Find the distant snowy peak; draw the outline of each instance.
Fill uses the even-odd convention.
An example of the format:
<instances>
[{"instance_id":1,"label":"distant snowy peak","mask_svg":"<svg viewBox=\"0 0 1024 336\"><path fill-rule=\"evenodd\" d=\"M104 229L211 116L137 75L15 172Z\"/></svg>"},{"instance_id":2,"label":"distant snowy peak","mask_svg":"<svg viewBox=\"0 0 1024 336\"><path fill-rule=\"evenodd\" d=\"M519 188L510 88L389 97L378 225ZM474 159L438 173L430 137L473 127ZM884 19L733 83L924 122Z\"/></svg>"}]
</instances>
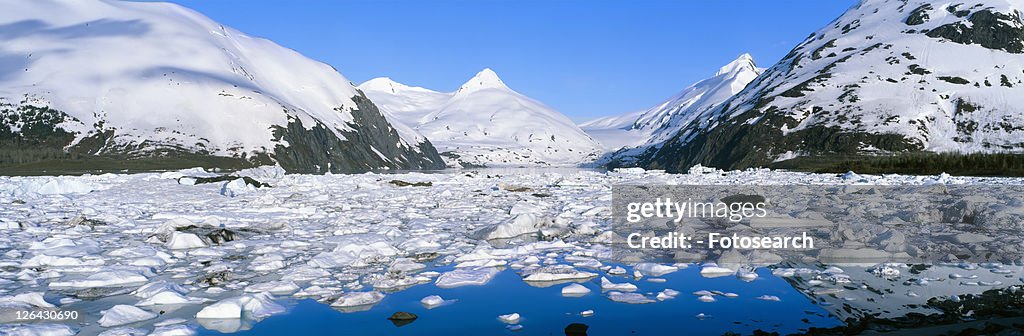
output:
<instances>
[{"instance_id":1,"label":"distant snowy peak","mask_svg":"<svg viewBox=\"0 0 1024 336\"><path fill-rule=\"evenodd\" d=\"M864 0L809 37L726 104L699 117L674 136L649 165L681 171L694 164L724 168L762 166L799 157L887 155L923 151L972 153L977 152L1024 152L1024 22L1021 17L1024 4L1018 0L993 0L961 3L931 0Z\"/></svg>"},{"instance_id":2,"label":"distant snowy peak","mask_svg":"<svg viewBox=\"0 0 1024 336\"><path fill-rule=\"evenodd\" d=\"M736 59L722 67L716 72L715 76L725 75L747 71L759 72L753 57L748 53L744 53L737 57Z\"/></svg>"},{"instance_id":3,"label":"distant snowy peak","mask_svg":"<svg viewBox=\"0 0 1024 336\"><path fill-rule=\"evenodd\" d=\"M379 77L367 81L357 87L364 91L368 90L378 92L389 92L393 94L398 94L410 92L416 92L439 93L425 88L410 86L397 82L388 77Z\"/></svg>"},{"instance_id":4,"label":"distant snowy peak","mask_svg":"<svg viewBox=\"0 0 1024 336\"><path fill-rule=\"evenodd\" d=\"M656 146L672 136L699 115L719 105L741 90L764 70L757 68L752 56L745 53L723 66L711 77L692 84L668 99L646 110L623 115L600 118L580 125L589 134L600 141L606 149L613 150L625 147L648 146Z\"/></svg>"},{"instance_id":5,"label":"distant snowy peak","mask_svg":"<svg viewBox=\"0 0 1024 336\"><path fill-rule=\"evenodd\" d=\"M551 108L511 89L490 69L483 69L454 92L444 93L408 86L383 79L370 80L359 86L385 113L405 123L425 136L436 146L450 166L555 165L573 165L595 159L600 152L599 145L565 116Z\"/></svg>"},{"instance_id":6,"label":"distant snowy peak","mask_svg":"<svg viewBox=\"0 0 1024 336\"><path fill-rule=\"evenodd\" d=\"M757 68L752 57L748 54L742 54L737 58L719 69L714 76L696 83L686 88L671 98L649 109L637 120L632 128L649 130L654 133L648 143L658 143L664 141L699 114L716 107L744 88L761 73L762 69Z\"/></svg>"},{"instance_id":7,"label":"distant snowy peak","mask_svg":"<svg viewBox=\"0 0 1024 336\"><path fill-rule=\"evenodd\" d=\"M499 89L510 90L494 71L489 68L485 68L461 86L455 93L455 95L467 95L481 90L492 89Z\"/></svg>"},{"instance_id":8,"label":"distant snowy peak","mask_svg":"<svg viewBox=\"0 0 1024 336\"><path fill-rule=\"evenodd\" d=\"M278 164L296 170L320 172L345 166L352 169L409 168L422 166L422 153L433 152L431 145L405 138L389 125L371 103L360 95L347 79L329 65L314 60L262 38L253 37L213 21L199 13L175 4L121 1L48 0L7 2L0 16L4 43L0 51L0 138L13 137L26 146L55 147L65 151L91 155L142 158L172 155L226 157L252 164ZM26 134L22 129L49 129L48 135Z\"/></svg>"}]
</instances>

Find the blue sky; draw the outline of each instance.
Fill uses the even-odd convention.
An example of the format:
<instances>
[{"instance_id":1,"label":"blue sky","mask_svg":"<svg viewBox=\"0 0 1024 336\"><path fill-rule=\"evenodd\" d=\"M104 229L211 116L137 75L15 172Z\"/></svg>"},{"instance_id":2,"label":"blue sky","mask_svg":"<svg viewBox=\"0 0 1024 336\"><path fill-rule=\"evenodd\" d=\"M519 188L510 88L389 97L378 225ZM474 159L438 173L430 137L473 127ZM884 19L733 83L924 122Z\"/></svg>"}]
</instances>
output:
<instances>
[{"instance_id":1,"label":"blue sky","mask_svg":"<svg viewBox=\"0 0 1024 336\"><path fill-rule=\"evenodd\" d=\"M180 0L173 1L198 11L222 23L252 35L264 37L334 66L356 84L375 77L388 76L402 83L443 91L453 91L485 66L494 69L511 88L543 102L578 121L644 109L654 105L696 81L710 76L720 67L746 51L753 55L759 66L766 67L776 62L807 36L827 24L856 2L852 0L760 0L622 1L533 1L452 0L408 1L390 0L330 1Z\"/></svg>"}]
</instances>

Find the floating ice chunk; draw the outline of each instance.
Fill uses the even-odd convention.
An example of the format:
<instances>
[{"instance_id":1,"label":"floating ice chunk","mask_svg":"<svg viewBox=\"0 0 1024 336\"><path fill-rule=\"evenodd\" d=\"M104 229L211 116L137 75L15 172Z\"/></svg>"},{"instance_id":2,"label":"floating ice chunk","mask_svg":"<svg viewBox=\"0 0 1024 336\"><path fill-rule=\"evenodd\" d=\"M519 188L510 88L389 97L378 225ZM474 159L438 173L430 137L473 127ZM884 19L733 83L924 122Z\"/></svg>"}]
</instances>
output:
<instances>
[{"instance_id":1,"label":"floating ice chunk","mask_svg":"<svg viewBox=\"0 0 1024 336\"><path fill-rule=\"evenodd\" d=\"M523 326L519 324L509 324L511 325L507 325L506 328L507 329L511 331L519 331L523 329Z\"/></svg>"},{"instance_id":2,"label":"floating ice chunk","mask_svg":"<svg viewBox=\"0 0 1024 336\"><path fill-rule=\"evenodd\" d=\"M286 171L281 167L277 165L266 165L237 171L234 175L253 178L259 180L268 180L281 179L286 175Z\"/></svg>"},{"instance_id":3,"label":"floating ice chunk","mask_svg":"<svg viewBox=\"0 0 1024 336\"><path fill-rule=\"evenodd\" d=\"M741 270L736 273L737 278L738 278L743 281L748 282L755 280L758 276L758 274L754 272L746 271Z\"/></svg>"},{"instance_id":4,"label":"floating ice chunk","mask_svg":"<svg viewBox=\"0 0 1024 336\"><path fill-rule=\"evenodd\" d=\"M104 327L110 327L123 325L151 319L156 318L158 314L144 310L134 306L128 305L117 305L102 312L103 316L99 319L98 324Z\"/></svg>"},{"instance_id":5,"label":"floating ice chunk","mask_svg":"<svg viewBox=\"0 0 1024 336\"><path fill-rule=\"evenodd\" d=\"M700 273L702 277L709 278L713 278L731 275L737 272L736 271L728 268L718 266L717 264L710 263L704 265L701 269Z\"/></svg>"},{"instance_id":6,"label":"floating ice chunk","mask_svg":"<svg viewBox=\"0 0 1024 336\"><path fill-rule=\"evenodd\" d=\"M70 257L64 257L44 255L40 254L33 257L21 263L23 268L29 268L43 266L72 267L70 266L96 266L105 264L103 260L95 259L83 260L82 258Z\"/></svg>"},{"instance_id":7,"label":"floating ice chunk","mask_svg":"<svg viewBox=\"0 0 1024 336\"><path fill-rule=\"evenodd\" d=\"M392 262L389 268L389 271L395 273L410 273L418 271L426 268L426 265L416 262L411 259L407 258L399 258Z\"/></svg>"},{"instance_id":8,"label":"floating ice chunk","mask_svg":"<svg viewBox=\"0 0 1024 336\"><path fill-rule=\"evenodd\" d=\"M551 226L551 220L534 213L523 213L517 215L512 219L496 226L486 235L486 239L498 239L513 238L527 234L537 233L539 229Z\"/></svg>"},{"instance_id":9,"label":"floating ice chunk","mask_svg":"<svg viewBox=\"0 0 1024 336\"><path fill-rule=\"evenodd\" d=\"M171 233L167 246L170 249L186 249L206 247L208 245L200 239L197 235L190 233L176 231Z\"/></svg>"},{"instance_id":10,"label":"floating ice chunk","mask_svg":"<svg viewBox=\"0 0 1024 336\"><path fill-rule=\"evenodd\" d=\"M162 291L143 300L136 305L141 306L166 305L187 304L195 302L200 300L194 301L174 291Z\"/></svg>"},{"instance_id":11,"label":"floating ice chunk","mask_svg":"<svg viewBox=\"0 0 1024 336\"><path fill-rule=\"evenodd\" d=\"M734 298L739 296L739 295L735 293L727 292L728 293L724 293L721 295L730 298Z\"/></svg>"},{"instance_id":12,"label":"floating ice chunk","mask_svg":"<svg viewBox=\"0 0 1024 336\"><path fill-rule=\"evenodd\" d=\"M420 301L421 304L427 308L430 309L440 306L446 302L443 298L437 295L432 295L422 298Z\"/></svg>"},{"instance_id":13,"label":"floating ice chunk","mask_svg":"<svg viewBox=\"0 0 1024 336\"><path fill-rule=\"evenodd\" d=\"M761 295L763 296L756 297L756 299L768 301L781 301L779 297L778 296L766 295Z\"/></svg>"},{"instance_id":14,"label":"floating ice chunk","mask_svg":"<svg viewBox=\"0 0 1024 336\"><path fill-rule=\"evenodd\" d=\"M616 302L626 303L633 304L643 304L656 302L656 301L638 293L625 293L616 291L608 292L608 298Z\"/></svg>"},{"instance_id":15,"label":"floating ice chunk","mask_svg":"<svg viewBox=\"0 0 1024 336\"><path fill-rule=\"evenodd\" d=\"M675 290L671 289L665 289L655 297L659 300L664 301L662 300L672 299L679 295L679 292Z\"/></svg>"},{"instance_id":16,"label":"floating ice chunk","mask_svg":"<svg viewBox=\"0 0 1024 336\"><path fill-rule=\"evenodd\" d=\"M228 182L224 183L221 188L220 194L226 196L233 197L249 192L257 190L256 186L249 184L242 178L238 178Z\"/></svg>"},{"instance_id":17,"label":"floating ice chunk","mask_svg":"<svg viewBox=\"0 0 1024 336\"><path fill-rule=\"evenodd\" d=\"M238 297L225 299L205 307L197 313L196 318L223 319L238 319L242 317L244 302Z\"/></svg>"},{"instance_id":18,"label":"floating ice chunk","mask_svg":"<svg viewBox=\"0 0 1024 336\"><path fill-rule=\"evenodd\" d=\"M601 277L601 289L604 290L629 291L635 291L638 287L630 283L619 283L617 284L612 282L605 277Z\"/></svg>"},{"instance_id":19,"label":"floating ice chunk","mask_svg":"<svg viewBox=\"0 0 1024 336\"><path fill-rule=\"evenodd\" d=\"M135 290L132 295L142 298L149 298L157 294L168 291L177 293L183 295L188 293L188 290L177 284L161 280L147 284Z\"/></svg>"},{"instance_id":20,"label":"floating ice chunk","mask_svg":"<svg viewBox=\"0 0 1024 336\"><path fill-rule=\"evenodd\" d=\"M90 275L84 279L76 280L51 282L49 287L57 289L64 288L80 288L103 287L118 287L134 285L145 283L147 280L146 276L136 272L121 270L116 270L112 271L104 271Z\"/></svg>"},{"instance_id":21,"label":"floating ice chunk","mask_svg":"<svg viewBox=\"0 0 1024 336\"><path fill-rule=\"evenodd\" d=\"M59 237L49 237L40 242L32 242L28 249L38 254L52 256L75 257L97 254L102 250L96 241L86 238L78 238L74 239Z\"/></svg>"},{"instance_id":22,"label":"floating ice chunk","mask_svg":"<svg viewBox=\"0 0 1024 336\"><path fill-rule=\"evenodd\" d=\"M704 320L704 319L712 317L709 315L704 314L706 313L700 313L695 316L695 317L700 320Z\"/></svg>"},{"instance_id":23,"label":"floating ice chunk","mask_svg":"<svg viewBox=\"0 0 1024 336\"><path fill-rule=\"evenodd\" d=\"M458 269L441 274L436 280L435 285L440 288L450 288L469 285L483 285L489 282L495 276L500 272L496 268L489 267L469 269L467 268Z\"/></svg>"},{"instance_id":24,"label":"floating ice chunk","mask_svg":"<svg viewBox=\"0 0 1024 336\"><path fill-rule=\"evenodd\" d=\"M134 259L127 264L134 266L155 267L160 267L165 266L167 262L163 259L155 256L145 257Z\"/></svg>"},{"instance_id":25,"label":"floating ice chunk","mask_svg":"<svg viewBox=\"0 0 1024 336\"><path fill-rule=\"evenodd\" d=\"M24 293L12 296L6 296L0 297L0 307L26 307L49 308L55 308L56 306L48 302L44 298L44 293L40 292L31 292L27 293Z\"/></svg>"},{"instance_id":26,"label":"floating ice chunk","mask_svg":"<svg viewBox=\"0 0 1024 336\"><path fill-rule=\"evenodd\" d=\"M245 317L257 320L276 314L284 312L285 308L273 301L273 298L267 292L253 295L246 295L225 299L211 305L205 307L197 313L196 318L219 319L237 319Z\"/></svg>"},{"instance_id":27,"label":"floating ice chunk","mask_svg":"<svg viewBox=\"0 0 1024 336\"><path fill-rule=\"evenodd\" d=\"M591 292L589 288L577 283L573 283L566 286L561 289L561 294L564 296L579 296L584 295Z\"/></svg>"},{"instance_id":28,"label":"floating ice chunk","mask_svg":"<svg viewBox=\"0 0 1024 336\"><path fill-rule=\"evenodd\" d=\"M504 323L509 324L514 324L518 323L521 317L520 314L516 313L512 313L510 314L500 315L499 314L498 319Z\"/></svg>"},{"instance_id":29,"label":"floating ice chunk","mask_svg":"<svg viewBox=\"0 0 1024 336\"><path fill-rule=\"evenodd\" d=\"M592 310L587 310L580 312L580 316L585 317L589 317L594 315L594 311Z\"/></svg>"},{"instance_id":30,"label":"floating ice chunk","mask_svg":"<svg viewBox=\"0 0 1024 336\"><path fill-rule=\"evenodd\" d=\"M455 266L457 268L465 268L472 267L470 268L485 267L493 267L504 266L508 263L504 260L480 259L482 260L476 260L460 263Z\"/></svg>"},{"instance_id":31,"label":"floating ice chunk","mask_svg":"<svg viewBox=\"0 0 1024 336\"><path fill-rule=\"evenodd\" d=\"M16 192L15 190L15 195L32 194L47 195L70 194L79 194L88 193L98 188L94 185L84 182L80 179L73 177L62 177L35 178L23 181Z\"/></svg>"},{"instance_id":32,"label":"floating ice chunk","mask_svg":"<svg viewBox=\"0 0 1024 336\"><path fill-rule=\"evenodd\" d=\"M603 265L600 261L592 259L585 259L587 260L578 261L573 263L573 266L577 267L597 269L603 266Z\"/></svg>"},{"instance_id":33,"label":"floating ice chunk","mask_svg":"<svg viewBox=\"0 0 1024 336\"><path fill-rule=\"evenodd\" d=\"M698 301L710 303L711 302L715 302L716 300L713 296L707 295L702 295L697 298Z\"/></svg>"},{"instance_id":34,"label":"floating ice chunk","mask_svg":"<svg viewBox=\"0 0 1024 336\"><path fill-rule=\"evenodd\" d=\"M330 305L336 307L352 307L373 305L383 300L385 294L375 291L371 291L367 292L353 292L345 293Z\"/></svg>"},{"instance_id":35,"label":"floating ice chunk","mask_svg":"<svg viewBox=\"0 0 1024 336\"><path fill-rule=\"evenodd\" d=\"M292 281L274 281L251 285L245 288L244 292L250 292L254 293L263 292L267 292L276 295L286 295L291 294L299 290L298 285Z\"/></svg>"},{"instance_id":36,"label":"floating ice chunk","mask_svg":"<svg viewBox=\"0 0 1024 336\"><path fill-rule=\"evenodd\" d=\"M670 266L653 263L640 263L634 266L634 270L640 272L645 275L650 276L658 277L667 274L678 271L678 268L674 266Z\"/></svg>"},{"instance_id":37,"label":"floating ice chunk","mask_svg":"<svg viewBox=\"0 0 1024 336\"><path fill-rule=\"evenodd\" d=\"M608 270L607 273L610 275L621 275L626 274L626 270L624 268L616 266Z\"/></svg>"},{"instance_id":38,"label":"floating ice chunk","mask_svg":"<svg viewBox=\"0 0 1024 336\"><path fill-rule=\"evenodd\" d=\"M38 323L33 323L29 324L0 324L0 335L23 336L68 336L75 335L76 331L70 326L62 324Z\"/></svg>"},{"instance_id":39,"label":"floating ice chunk","mask_svg":"<svg viewBox=\"0 0 1024 336\"><path fill-rule=\"evenodd\" d=\"M553 265L542 267L529 271L523 281L545 282L546 281L559 281L570 280L589 279L598 276L598 274L579 270L567 265Z\"/></svg>"}]
</instances>

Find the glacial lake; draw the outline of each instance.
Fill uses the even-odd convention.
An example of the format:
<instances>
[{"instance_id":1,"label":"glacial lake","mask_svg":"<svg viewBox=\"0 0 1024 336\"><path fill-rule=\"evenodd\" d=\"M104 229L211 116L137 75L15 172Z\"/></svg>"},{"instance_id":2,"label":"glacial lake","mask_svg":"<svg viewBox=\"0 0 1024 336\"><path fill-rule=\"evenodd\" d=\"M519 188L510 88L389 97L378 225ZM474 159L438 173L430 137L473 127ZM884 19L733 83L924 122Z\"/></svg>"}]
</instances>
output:
<instances>
[{"instance_id":1,"label":"glacial lake","mask_svg":"<svg viewBox=\"0 0 1024 336\"><path fill-rule=\"evenodd\" d=\"M563 329L571 323L583 323L589 327L588 335L612 335L719 334L730 332L748 334L757 329L785 334L802 331L810 327L833 327L841 324L839 320L766 269L759 269L757 278L747 283L734 276L707 278L700 276L698 264L663 276L664 283L651 282L644 278L636 281L632 276L608 276L614 283L629 282L638 285L637 293L653 295L669 287L680 292L676 298L647 304L630 304L611 301L600 289L600 277L581 283L593 291L581 297L563 297L560 291L567 283L541 288L531 286L512 270L505 269L486 285L440 288L431 283L388 294L383 300L368 310L356 312L343 312L313 300L287 302L288 311L253 324L250 329L237 331L232 335L437 335L441 334L470 335L563 335ZM386 319L397 310L415 313L420 318L399 328ZM716 302L701 302L692 293L699 290L718 291L739 294L733 299L716 294ZM522 330L511 332L497 316L515 312L521 315ZM428 310L418 302L428 295L439 295L445 299L456 301ZM199 335L222 335L219 331L201 328ZM777 296L781 301L767 301L756 298L763 295ZM594 316L582 317L579 313L586 310L594 310ZM702 313L706 315L702 320L696 316Z\"/></svg>"}]
</instances>

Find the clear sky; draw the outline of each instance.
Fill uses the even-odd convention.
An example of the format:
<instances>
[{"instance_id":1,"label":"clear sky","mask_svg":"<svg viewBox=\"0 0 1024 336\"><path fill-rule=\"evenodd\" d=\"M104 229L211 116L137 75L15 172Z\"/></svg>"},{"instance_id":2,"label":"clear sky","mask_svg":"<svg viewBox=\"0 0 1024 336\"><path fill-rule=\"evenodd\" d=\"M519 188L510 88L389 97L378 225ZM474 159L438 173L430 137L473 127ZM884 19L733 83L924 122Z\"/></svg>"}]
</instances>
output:
<instances>
[{"instance_id":1,"label":"clear sky","mask_svg":"<svg viewBox=\"0 0 1024 336\"><path fill-rule=\"evenodd\" d=\"M511 88L547 104L578 121L639 110L653 106L687 86L713 74L721 66L745 52L752 54L760 67L771 66L808 35L827 24L855 4L855 0L676 0L672 1L446 0L414 1L384 0L337 1L173 0L251 35L268 38L317 60L329 63L356 84L375 77L387 76L401 83L443 91L453 91L485 66L494 69Z\"/></svg>"}]
</instances>

